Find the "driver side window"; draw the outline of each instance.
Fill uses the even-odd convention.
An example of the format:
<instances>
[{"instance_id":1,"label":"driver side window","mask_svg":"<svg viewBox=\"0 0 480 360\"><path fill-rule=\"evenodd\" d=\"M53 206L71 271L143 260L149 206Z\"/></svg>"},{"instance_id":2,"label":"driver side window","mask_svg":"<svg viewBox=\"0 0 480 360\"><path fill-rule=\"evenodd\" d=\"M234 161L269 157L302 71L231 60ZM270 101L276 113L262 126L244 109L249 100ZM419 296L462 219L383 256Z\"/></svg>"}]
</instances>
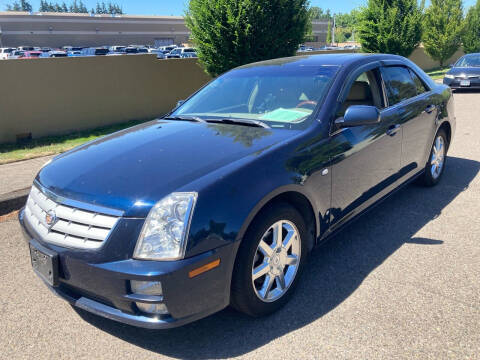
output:
<instances>
[{"instance_id":1,"label":"driver side window","mask_svg":"<svg viewBox=\"0 0 480 360\"><path fill-rule=\"evenodd\" d=\"M385 107L383 95L381 88L381 84L380 75L378 69L374 69L360 74L351 85L348 94L342 104L341 104L337 113L337 118L343 116L348 108L353 105L361 105L376 106L379 110Z\"/></svg>"}]
</instances>

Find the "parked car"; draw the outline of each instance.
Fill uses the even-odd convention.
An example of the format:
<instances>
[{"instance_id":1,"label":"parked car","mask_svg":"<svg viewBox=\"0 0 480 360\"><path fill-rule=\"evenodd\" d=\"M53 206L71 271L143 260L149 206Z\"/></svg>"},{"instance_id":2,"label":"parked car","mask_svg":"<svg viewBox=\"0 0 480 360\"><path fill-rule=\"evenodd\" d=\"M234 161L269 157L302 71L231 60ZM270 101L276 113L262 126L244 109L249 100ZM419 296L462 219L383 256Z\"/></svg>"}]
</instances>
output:
<instances>
[{"instance_id":1,"label":"parked car","mask_svg":"<svg viewBox=\"0 0 480 360\"><path fill-rule=\"evenodd\" d=\"M126 46L121 46L115 45L117 46L113 46L109 47L109 52L112 53L125 53L125 50Z\"/></svg>"},{"instance_id":2,"label":"parked car","mask_svg":"<svg viewBox=\"0 0 480 360\"><path fill-rule=\"evenodd\" d=\"M157 59L165 59L165 55L162 50L158 49L157 49L151 48L153 49L148 49L148 52L152 54L155 54L157 57Z\"/></svg>"},{"instance_id":3,"label":"parked car","mask_svg":"<svg viewBox=\"0 0 480 360\"><path fill-rule=\"evenodd\" d=\"M136 47L129 46L124 49L126 55L127 54L137 54L138 52L138 48Z\"/></svg>"},{"instance_id":4,"label":"parked car","mask_svg":"<svg viewBox=\"0 0 480 360\"><path fill-rule=\"evenodd\" d=\"M276 59L239 67L215 79L162 118L109 135L58 156L42 168L36 177L25 207L18 216L28 242L34 271L57 294L79 308L116 321L148 328L166 328L178 326L209 315L231 304L240 311L255 316L267 315L282 307L293 294L309 252L366 210L414 179L428 186L437 185L444 171L447 151L455 132L452 92L446 85L437 84L412 62L402 57L390 55L331 54Z\"/></svg>"},{"instance_id":5,"label":"parked car","mask_svg":"<svg viewBox=\"0 0 480 360\"><path fill-rule=\"evenodd\" d=\"M176 45L169 45L167 46L163 46L159 48L164 52L164 54L168 53L177 47Z\"/></svg>"},{"instance_id":6,"label":"parked car","mask_svg":"<svg viewBox=\"0 0 480 360\"><path fill-rule=\"evenodd\" d=\"M186 52L182 54L181 53L181 58L197 58L198 56L196 52Z\"/></svg>"},{"instance_id":7,"label":"parked car","mask_svg":"<svg viewBox=\"0 0 480 360\"><path fill-rule=\"evenodd\" d=\"M53 51L53 49L49 47L42 47L44 48L40 48L40 51L43 53L50 53L48 52Z\"/></svg>"},{"instance_id":8,"label":"parked car","mask_svg":"<svg viewBox=\"0 0 480 360\"><path fill-rule=\"evenodd\" d=\"M19 46L17 49L17 50L22 51L33 51L35 50L34 47L30 46Z\"/></svg>"},{"instance_id":9,"label":"parked car","mask_svg":"<svg viewBox=\"0 0 480 360\"><path fill-rule=\"evenodd\" d=\"M52 51L48 53L48 57L56 57L54 58L61 57L67 57L67 52L58 50L56 51Z\"/></svg>"},{"instance_id":10,"label":"parked car","mask_svg":"<svg viewBox=\"0 0 480 360\"><path fill-rule=\"evenodd\" d=\"M480 88L480 53L472 53L463 56L458 60L444 76L443 83L453 89L468 88Z\"/></svg>"},{"instance_id":11,"label":"parked car","mask_svg":"<svg viewBox=\"0 0 480 360\"><path fill-rule=\"evenodd\" d=\"M166 58L179 58L183 57L184 54L189 53L195 53L195 49L193 48L188 48L178 47L174 49L167 54L166 53Z\"/></svg>"},{"instance_id":12,"label":"parked car","mask_svg":"<svg viewBox=\"0 0 480 360\"><path fill-rule=\"evenodd\" d=\"M67 57L81 57L82 55L82 51L68 51L67 53Z\"/></svg>"},{"instance_id":13,"label":"parked car","mask_svg":"<svg viewBox=\"0 0 480 360\"><path fill-rule=\"evenodd\" d=\"M101 47L89 47L91 48L86 48L82 49L82 56L100 56L107 55L109 52L109 50L105 48Z\"/></svg>"},{"instance_id":14,"label":"parked car","mask_svg":"<svg viewBox=\"0 0 480 360\"><path fill-rule=\"evenodd\" d=\"M25 51L21 57L19 58L26 59L35 59L41 57L42 53L41 51Z\"/></svg>"},{"instance_id":15,"label":"parked car","mask_svg":"<svg viewBox=\"0 0 480 360\"><path fill-rule=\"evenodd\" d=\"M7 47L3 48L0 48L0 60L2 60L7 59L12 52L16 50L15 48Z\"/></svg>"},{"instance_id":16,"label":"parked car","mask_svg":"<svg viewBox=\"0 0 480 360\"><path fill-rule=\"evenodd\" d=\"M25 51L18 50L14 50L8 55L8 59L18 59L23 57L25 52Z\"/></svg>"}]
</instances>

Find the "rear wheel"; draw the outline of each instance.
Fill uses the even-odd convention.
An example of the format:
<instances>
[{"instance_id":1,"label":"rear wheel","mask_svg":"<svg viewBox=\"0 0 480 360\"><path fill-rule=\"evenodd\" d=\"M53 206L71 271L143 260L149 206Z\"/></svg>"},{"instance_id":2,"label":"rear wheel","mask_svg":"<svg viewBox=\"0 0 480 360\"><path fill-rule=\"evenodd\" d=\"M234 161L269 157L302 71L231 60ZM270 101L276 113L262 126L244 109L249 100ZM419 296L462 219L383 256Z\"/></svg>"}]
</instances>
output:
<instances>
[{"instance_id":1,"label":"rear wheel","mask_svg":"<svg viewBox=\"0 0 480 360\"><path fill-rule=\"evenodd\" d=\"M444 171L446 158L448 147L448 142L446 134L444 130L440 129L437 133L432 147L429 159L426 165L424 173L420 179L421 183L426 186L434 186L439 182Z\"/></svg>"},{"instance_id":2,"label":"rear wheel","mask_svg":"<svg viewBox=\"0 0 480 360\"><path fill-rule=\"evenodd\" d=\"M307 256L307 230L304 220L298 211L288 204L281 203L270 207L259 214L250 227L242 243L237 256L232 281L232 305L238 310L252 316L262 316L276 311L288 301L293 292Z\"/></svg>"}]
</instances>

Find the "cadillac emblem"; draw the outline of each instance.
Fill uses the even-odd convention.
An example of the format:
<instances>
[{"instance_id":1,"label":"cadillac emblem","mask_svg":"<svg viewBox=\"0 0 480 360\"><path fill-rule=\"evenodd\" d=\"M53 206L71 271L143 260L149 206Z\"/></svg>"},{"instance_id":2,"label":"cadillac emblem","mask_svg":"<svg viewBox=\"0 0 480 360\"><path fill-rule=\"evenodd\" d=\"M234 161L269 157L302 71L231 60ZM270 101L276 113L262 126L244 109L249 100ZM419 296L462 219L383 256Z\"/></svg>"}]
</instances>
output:
<instances>
[{"instance_id":1,"label":"cadillac emblem","mask_svg":"<svg viewBox=\"0 0 480 360\"><path fill-rule=\"evenodd\" d=\"M45 217L45 221L49 228L52 228L55 224L57 222L57 218L56 214L54 210L50 210L46 213Z\"/></svg>"}]
</instances>

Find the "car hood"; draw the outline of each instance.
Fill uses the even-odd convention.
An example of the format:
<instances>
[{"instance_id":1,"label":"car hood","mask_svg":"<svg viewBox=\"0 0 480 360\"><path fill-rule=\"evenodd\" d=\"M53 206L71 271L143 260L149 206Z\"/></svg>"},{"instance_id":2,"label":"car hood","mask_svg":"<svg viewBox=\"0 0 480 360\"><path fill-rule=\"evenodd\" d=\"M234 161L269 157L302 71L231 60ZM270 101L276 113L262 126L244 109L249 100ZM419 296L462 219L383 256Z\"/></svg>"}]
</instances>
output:
<instances>
[{"instance_id":1,"label":"car hood","mask_svg":"<svg viewBox=\"0 0 480 360\"><path fill-rule=\"evenodd\" d=\"M480 76L480 67L453 67L446 73L450 74L455 75L455 76L463 74L470 75Z\"/></svg>"},{"instance_id":2,"label":"car hood","mask_svg":"<svg viewBox=\"0 0 480 360\"><path fill-rule=\"evenodd\" d=\"M193 191L185 185L224 166L247 156L259 156L265 149L294 135L296 131L251 127L227 124L197 123L178 121L157 120L115 133L81 146L57 157L40 171L35 180L42 186L56 195L70 200L118 210L126 216L142 217L147 215L151 207L163 197L177 190Z\"/></svg>"}]
</instances>

